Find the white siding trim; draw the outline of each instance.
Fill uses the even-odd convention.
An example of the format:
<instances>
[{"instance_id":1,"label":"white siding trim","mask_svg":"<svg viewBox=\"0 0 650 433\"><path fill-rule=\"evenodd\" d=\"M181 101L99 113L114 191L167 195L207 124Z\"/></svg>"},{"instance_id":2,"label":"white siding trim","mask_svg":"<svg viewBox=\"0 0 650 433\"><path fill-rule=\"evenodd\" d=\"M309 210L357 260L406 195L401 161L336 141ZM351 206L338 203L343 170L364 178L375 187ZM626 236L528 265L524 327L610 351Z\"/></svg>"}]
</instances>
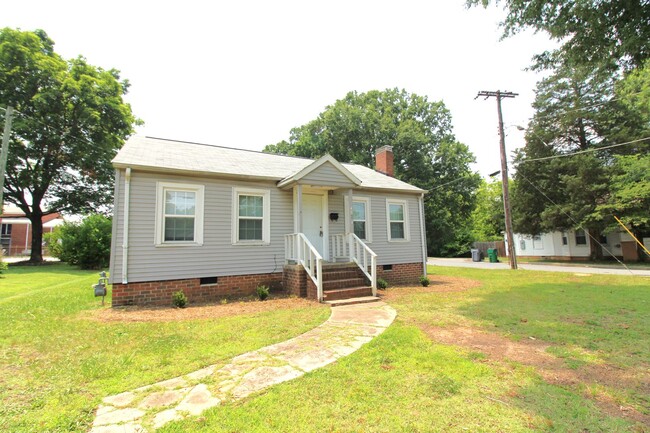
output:
<instances>
[{"instance_id":1,"label":"white siding trim","mask_svg":"<svg viewBox=\"0 0 650 433\"><path fill-rule=\"evenodd\" d=\"M158 247L172 247L203 246L204 197L204 185L186 183L164 182L159 182L156 182L156 201L155 224L155 235L154 244ZM164 241L163 215L165 203L164 194L166 190L183 191L190 191L196 193L195 217L194 230L194 241L189 242L168 241Z\"/></svg>"},{"instance_id":2,"label":"white siding trim","mask_svg":"<svg viewBox=\"0 0 650 433\"><path fill-rule=\"evenodd\" d=\"M239 187L232 187L232 219L231 223L232 241L232 245L269 245L270 243L270 189L262 189ZM257 240L251 241L243 240L239 240L239 222L239 196L244 195L261 196L263 199L262 241Z\"/></svg>"},{"instance_id":3,"label":"white siding trim","mask_svg":"<svg viewBox=\"0 0 650 433\"><path fill-rule=\"evenodd\" d=\"M410 241L410 224L408 208L408 202L405 200L390 199L386 199L386 210L387 232L387 237L389 242L406 242ZM391 224L390 215L390 204L400 205L403 207L404 237L403 239L392 239L391 235L390 222Z\"/></svg>"}]
</instances>

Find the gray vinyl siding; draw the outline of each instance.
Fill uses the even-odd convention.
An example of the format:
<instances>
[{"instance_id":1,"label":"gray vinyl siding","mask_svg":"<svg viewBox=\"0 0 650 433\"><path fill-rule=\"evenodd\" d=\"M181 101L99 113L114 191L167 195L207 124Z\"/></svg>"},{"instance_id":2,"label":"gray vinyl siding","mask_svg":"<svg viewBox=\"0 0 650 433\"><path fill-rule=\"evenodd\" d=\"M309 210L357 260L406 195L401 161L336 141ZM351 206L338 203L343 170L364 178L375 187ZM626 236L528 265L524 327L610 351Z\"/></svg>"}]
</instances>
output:
<instances>
[{"instance_id":1,"label":"gray vinyl siding","mask_svg":"<svg viewBox=\"0 0 650 433\"><path fill-rule=\"evenodd\" d=\"M334 165L329 162L326 162L302 178L299 183L304 184L322 186L328 186L348 188L352 187L355 185L337 169Z\"/></svg>"},{"instance_id":2,"label":"gray vinyl siding","mask_svg":"<svg viewBox=\"0 0 650 433\"><path fill-rule=\"evenodd\" d=\"M145 173L132 170L129 229L128 281L132 282L277 272L281 272L284 261L284 235L293 232L292 191L280 191L273 182L246 182ZM155 246L156 188L157 181L199 184L205 186L204 203L203 246ZM232 245L232 187L246 187L270 190L271 232L270 245ZM116 218L117 227L112 249L112 282L121 282L122 256L121 252L123 220ZM115 208L117 216L123 214L123 185Z\"/></svg>"},{"instance_id":3,"label":"gray vinyl siding","mask_svg":"<svg viewBox=\"0 0 650 433\"><path fill-rule=\"evenodd\" d=\"M418 263L423 261L422 250L422 238L419 214L420 210L419 201L419 195L413 194L388 193L380 192L369 192L361 190L355 190L352 194L356 197L365 197L370 198L370 206L372 241L366 244L378 255L377 259L378 265L408 263ZM408 211L408 225L410 234L409 241L388 241L388 227L386 211L386 201L391 199L407 201ZM344 196L348 192L345 190L338 190L329 199L330 212L339 210L339 219L337 223L330 222L330 235L344 233L345 227Z\"/></svg>"}]
</instances>

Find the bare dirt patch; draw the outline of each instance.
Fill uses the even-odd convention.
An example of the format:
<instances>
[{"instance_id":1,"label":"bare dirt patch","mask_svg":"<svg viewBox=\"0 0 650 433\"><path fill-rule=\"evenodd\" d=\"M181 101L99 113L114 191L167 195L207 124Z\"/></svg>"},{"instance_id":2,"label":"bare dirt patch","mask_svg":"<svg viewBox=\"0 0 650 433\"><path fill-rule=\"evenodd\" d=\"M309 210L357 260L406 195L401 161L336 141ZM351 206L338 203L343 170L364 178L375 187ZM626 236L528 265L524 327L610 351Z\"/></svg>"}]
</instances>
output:
<instances>
[{"instance_id":1,"label":"bare dirt patch","mask_svg":"<svg viewBox=\"0 0 650 433\"><path fill-rule=\"evenodd\" d=\"M534 368L546 382L562 386L575 386L581 384L598 384L616 389L634 390L641 395L650 395L650 372L646 369L625 369L605 364L593 364L582 366L576 369L568 368L564 360L546 351L552 345L543 341L530 339L528 340L514 341L502 335L469 326L439 327L416 323L432 340L449 345L455 345L473 351L480 352L487 356L486 362L497 362L501 363L513 361ZM446 293L461 292L481 286L479 281L464 278L436 275L429 275L431 286L395 287L377 293L387 302L420 293ZM611 396L602 393L596 396L596 403L606 413L613 416L623 417L650 426L650 416L640 412L634 408L620 405Z\"/></svg>"},{"instance_id":2,"label":"bare dirt patch","mask_svg":"<svg viewBox=\"0 0 650 433\"><path fill-rule=\"evenodd\" d=\"M425 333L433 340L444 344L455 345L485 354L492 361L513 361L534 368L546 382L557 385L598 384L617 389L623 388L635 390L642 394L650 393L650 376L647 372L626 370L607 364L589 365L573 369L567 367L562 359L554 356L546 351L551 345L545 342L537 340L513 341L500 335L469 327L447 327L421 326ZM603 411L612 415L624 417L650 425L650 417L630 407L622 407L607 396L603 395L597 397L597 402Z\"/></svg>"},{"instance_id":3,"label":"bare dirt patch","mask_svg":"<svg viewBox=\"0 0 650 433\"><path fill-rule=\"evenodd\" d=\"M315 308L327 308L321 304L301 298L271 298L265 301L254 300L230 301L225 304L215 304L193 305L186 308L160 307L121 307L113 308L109 307L91 311L87 313L87 318L103 322L161 322L206 319L243 315L255 314L268 311L282 309Z\"/></svg>"},{"instance_id":4,"label":"bare dirt patch","mask_svg":"<svg viewBox=\"0 0 650 433\"><path fill-rule=\"evenodd\" d=\"M379 290L378 294L383 300L388 301L406 296L423 293L436 293L459 292L479 287L481 282L474 280L464 278L438 275L429 275L430 281L430 285L426 287L420 286L406 286L390 287L386 290Z\"/></svg>"}]
</instances>

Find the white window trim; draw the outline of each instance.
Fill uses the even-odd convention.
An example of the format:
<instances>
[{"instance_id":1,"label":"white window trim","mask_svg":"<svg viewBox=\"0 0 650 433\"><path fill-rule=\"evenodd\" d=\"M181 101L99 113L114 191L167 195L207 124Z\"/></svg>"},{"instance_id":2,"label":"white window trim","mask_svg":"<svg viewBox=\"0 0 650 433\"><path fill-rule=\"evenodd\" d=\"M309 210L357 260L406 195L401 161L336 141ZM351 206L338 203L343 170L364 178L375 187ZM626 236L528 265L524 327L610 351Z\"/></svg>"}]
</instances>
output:
<instances>
[{"instance_id":1,"label":"white window trim","mask_svg":"<svg viewBox=\"0 0 650 433\"><path fill-rule=\"evenodd\" d=\"M371 201L371 197L353 196L353 202L364 202L366 209L366 239L361 239L366 243L372 243L373 236L372 235L372 222ZM349 200L347 194L344 198L344 202L346 209L350 209L350 228L354 234L354 226L353 213L352 206L349 205Z\"/></svg>"},{"instance_id":2,"label":"white window trim","mask_svg":"<svg viewBox=\"0 0 650 433\"><path fill-rule=\"evenodd\" d=\"M408 203L406 200L386 199L386 210L387 232L387 237L389 242L406 242L410 241L409 215L408 208ZM390 222L391 224L390 215L390 204L402 205L404 210L404 239L392 239L391 235Z\"/></svg>"},{"instance_id":3,"label":"white window trim","mask_svg":"<svg viewBox=\"0 0 650 433\"><path fill-rule=\"evenodd\" d=\"M155 246L160 247L195 246L203 246L203 241L204 202L204 194L205 186L197 184L178 183L172 182L156 182L156 201L155 224ZM186 191L195 192L196 196L194 234L194 241L164 241L164 220L165 190L178 191Z\"/></svg>"},{"instance_id":4,"label":"white window trim","mask_svg":"<svg viewBox=\"0 0 650 433\"><path fill-rule=\"evenodd\" d=\"M544 245L543 240L541 235L533 235L532 238L533 249L538 250L542 250L544 249Z\"/></svg>"},{"instance_id":5,"label":"white window trim","mask_svg":"<svg viewBox=\"0 0 650 433\"><path fill-rule=\"evenodd\" d=\"M233 187L232 198L232 222L231 226L232 240L232 245L247 245L251 246L258 245L270 245L270 189L259 189L240 187ZM263 196L262 240L239 240L239 204L239 195L244 195Z\"/></svg>"}]
</instances>

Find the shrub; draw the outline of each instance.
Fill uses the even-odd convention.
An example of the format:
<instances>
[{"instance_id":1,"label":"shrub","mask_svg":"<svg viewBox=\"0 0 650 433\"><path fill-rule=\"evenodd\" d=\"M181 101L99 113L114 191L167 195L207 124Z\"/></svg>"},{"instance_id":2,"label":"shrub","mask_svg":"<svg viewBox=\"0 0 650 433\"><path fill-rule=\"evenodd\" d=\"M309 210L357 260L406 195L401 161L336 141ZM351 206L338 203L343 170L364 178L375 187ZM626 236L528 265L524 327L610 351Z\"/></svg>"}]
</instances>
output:
<instances>
[{"instance_id":1,"label":"shrub","mask_svg":"<svg viewBox=\"0 0 650 433\"><path fill-rule=\"evenodd\" d=\"M69 264L77 265L84 269L101 269L109 266L112 225L111 219L102 215L97 214L88 216L80 223L73 223L67 222L56 228L54 232L45 236L46 244L50 254Z\"/></svg>"},{"instance_id":2,"label":"shrub","mask_svg":"<svg viewBox=\"0 0 650 433\"><path fill-rule=\"evenodd\" d=\"M264 285L259 285L261 286L257 286L256 290L257 292L258 298L263 301L267 299L269 295L269 287Z\"/></svg>"},{"instance_id":3,"label":"shrub","mask_svg":"<svg viewBox=\"0 0 650 433\"><path fill-rule=\"evenodd\" d=\"M182 290L173 293L172 298L173 305L178 308L184 308L187 304L187 298L183 291Z\"/></svg>"},{"instance_id":4,"label":"shrub","mask_svg":"<svg viewBox=\"0 0 650 433\"><path fill-rule=\"evenodd\" d=\"M377 288L384 290L388 287L388 285L387 281L382 278L377 278Z\"/></svg>"},{"instance_id":5,"label":"shrub","mask_svg":"<svg viewBox=\"0 0 650 433\"><path fill-rule=\"evenodd\" d=\"M0 253L0 274L2 274L6 269L7 271L8 265L3 260L3 255L1 250Z\"/></svg>"},{"instance_id":6,"label":"shrub","mask_svg":"<svg viewBox=\"0 0 650 433\"><path fill-rule=\"evenodd\" d=\"M430 282L429 278L425 275L421 276L420 276L419 280L421 285L424 287L425 287L429 286Z\"/></svg>"}]
</instances>

